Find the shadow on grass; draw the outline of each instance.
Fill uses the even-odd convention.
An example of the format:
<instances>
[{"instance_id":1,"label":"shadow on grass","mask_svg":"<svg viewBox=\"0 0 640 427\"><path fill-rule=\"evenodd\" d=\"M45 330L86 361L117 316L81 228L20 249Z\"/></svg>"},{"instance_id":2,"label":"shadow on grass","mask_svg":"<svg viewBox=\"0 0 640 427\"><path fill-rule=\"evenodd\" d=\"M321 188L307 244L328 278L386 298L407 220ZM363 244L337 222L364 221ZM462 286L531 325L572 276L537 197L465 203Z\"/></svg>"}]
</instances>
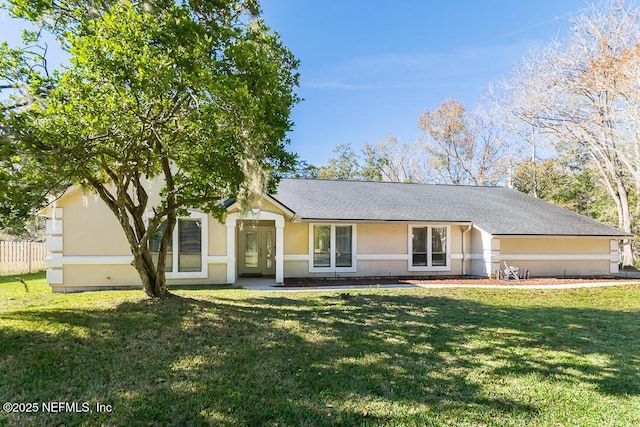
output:
<instances>
[{"instance_id":1,"label":"shadow on grass","mask_svg":"<svg viewBox=\"0 0 640 427\"><path fill-rule=\"evenodd\" d=\"M67 425L98 424L115 425L134 420L139 424L164 425L325 425L398 424L421 425L463 422L477 424L498 419L535 423L543 403L523 399L517 393L501 394L485 388L504 380L533 376L542 382L575 384L576 389L590 383L599 395L613 398L640 395L638 313L566 308L516 308L494 307L466 300L413 294L364 294L289 298L285 296L244 299L221 296L212 301L185 298L121 303L116 309L25 311L9 313L6 320L45 323L53 333L3 328L0 332L0 366L5 374L0 387L0 400L17 402L46 401L95 402L112 405L113 413L4 415L13 424L56 423Z\"/></svg>"}]
</instances>

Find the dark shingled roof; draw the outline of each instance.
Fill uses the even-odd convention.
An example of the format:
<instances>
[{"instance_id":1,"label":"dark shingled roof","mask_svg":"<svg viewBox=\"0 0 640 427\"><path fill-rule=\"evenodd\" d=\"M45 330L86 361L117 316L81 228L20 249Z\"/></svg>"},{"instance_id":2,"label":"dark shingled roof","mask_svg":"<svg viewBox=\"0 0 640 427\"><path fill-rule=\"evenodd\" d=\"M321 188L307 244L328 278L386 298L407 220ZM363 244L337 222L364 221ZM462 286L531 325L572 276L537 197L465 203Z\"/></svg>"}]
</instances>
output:
<instances>
[{"instance_id":1,"label":"dark shingled roof","mask_svg":"<svg viewBox=\"0 0 640 427\"><path fill-rule=\"evenodd\" d=\"M492 235L546 235L627 237L631 235L617 229L509 188L375 182L328 180L283 179L278 186L277 193L270 195L277 201L288 208L304 221L395 221L418 222L470 222Z\"/></svg>"}]
</instances>

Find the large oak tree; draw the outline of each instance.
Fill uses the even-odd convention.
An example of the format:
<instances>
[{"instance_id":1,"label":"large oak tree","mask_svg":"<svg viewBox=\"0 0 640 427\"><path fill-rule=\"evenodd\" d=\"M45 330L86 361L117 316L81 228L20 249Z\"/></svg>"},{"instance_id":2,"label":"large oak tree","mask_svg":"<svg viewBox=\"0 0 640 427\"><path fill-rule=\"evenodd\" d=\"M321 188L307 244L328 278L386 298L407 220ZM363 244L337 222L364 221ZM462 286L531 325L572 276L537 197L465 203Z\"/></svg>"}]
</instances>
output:
<instances>
[{"instance_id":1,"label":"large oak tree","mask_svg":"<svg viewBox=\"0 0 640 427\"><path fill-rule=\"evenodd\" d=\"M40 25L53 34L70 56L70 64L53 74L46 70L45 55L33 54L39 42L38 33L27 34L25 45L14 49L5 44L0 52L0 78L4 88L11 88L13 95L2 100L0 126L2 150L12 154L11 161L1 165L4 175L15 175L15 189L31 183L39 196L25 204L42 202L42 195L70 183L97 193L117 218L130 245L134 265L148 296L161 297L168 294L165 279L165 256L178 215L195 206L220 217L225 214L219 202L230 197L249 202L253 196L273 186L278 173L290 169L296 156L286 151L286 132L291 129L290 110L298 100L294 90L298 83L297 60L260 18L257 2L249 0L180 0L119 1L47 0L37 1L9 0L10 13ZM159 203L151 207L147 181L159 178L164 184ZM152 259L148 242L158 233L162 234L157 264Z\"/></svg>"},{"instance_id":2,"label":"large oak tree","mask_svg":"<svg viewBox=\"0 0 640 427\"><path fill-rule=\"evenodd\" d=\"M632 194L640 189L640 116L638 107L640 99L640 9L629 2L618 0L613 0L581 11L574 18L567 38L556 41L544 50L532 53L515 72L511 79L503 83L506 95L505 110L527 131L531 145L544 141L561 153L576 153L587 156L597 171L617 209L619 226L626 232L634 232ZM623 246L623 266L631 266L635 263L631 245L628 240Z\"/></svg>"}]
</instances>

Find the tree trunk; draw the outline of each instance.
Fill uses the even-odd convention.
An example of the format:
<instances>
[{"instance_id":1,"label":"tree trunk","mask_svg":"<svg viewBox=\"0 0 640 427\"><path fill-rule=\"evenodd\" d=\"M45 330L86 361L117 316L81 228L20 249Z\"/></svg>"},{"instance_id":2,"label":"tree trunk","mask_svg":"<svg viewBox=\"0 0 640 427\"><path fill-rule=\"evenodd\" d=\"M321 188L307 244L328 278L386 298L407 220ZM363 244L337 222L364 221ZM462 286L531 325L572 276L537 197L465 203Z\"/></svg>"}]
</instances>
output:
<instances>
[{"instance_id":1,"label":"tree trunk","mask_svg":"<svg viewBox=\"0 0 640 427\"><path fill-rule=\"evenodd\" d=\"M594 149L589 152L600 172L602 178L609 193L616 205L618 216L619 226L624 231L628 233L632 233L631 213L629 205L628 192L623 177L619 176L614 164L611 160L605 157L597 155ZM623 267L632 267L634 264L634 256L631 241L627 239L623 246L622 261Z\"/></svg>"},{"instance_id":2,"label":"tree trunk","mask_svg":"<svg viewBox=\"0 0 640 427\"><path fill-rule=\"evenodd\" d=\"M170 295L166 285L166 277L165 273L166 259L166 255L177 220L175 211L167 213L166 226L161 241L158 256L158 261L154 273L155 280L152 287L148 290L145 286L145 290L148 296L153 297L166 297ZM148 245L143 247L143 255L147 254L149 262L148 265L150 265L153 271L153 264Z\"/></svg>"},{"instance_id":3,"label":"tree trunk","mask_svg":"<svg viewBox=\"0 0 640 427\"><path fill-rule=\"evenodd\" d=\"M140 277L146 295L150 297L161 297L166 296L166 285L159 281L154 268L149 269L147 264L141 256L134 257L133 265Z\"/></svg>"},{"instance_id":4,"label":"tree trunk","mask_svg":"<svg viewBox=\"0 0 640 427\"><path fill-rule=\"evenodd\" d=\"M137 244L133 245L130 243L134 257L133 265L139 275L145 292L148 297L155 298L162 298L170 296L169 292L166 285L166 277L164 272L165 264L164 260L167 251L166 244L163 250L162 243L158 256L158 267L155 266L152 259L148 244L144 245Z\"/></svg>"},{"instance_id":5,"label":"tree trunk","mask_svg":"<svg viewBox=\"0 0 640 427\"><path fill-rule=\"evenodd\" d=\"M129 244L131 252L134 258L132 265L138 273L146 295L153 298L161 298L171 296L166 285L165 271L165 257L176 220L176 212L170 212L167 216L168 225L163 235L158 256L159 260L157 268L154 264L149 247L150 234L156 231L157 225L153 230L149 230L143 220L147 199L146 194L142 195L143 204L135 205L130 198L116 197L98 180L87 178L91 185L97 192L106 205L112 210L121 226ZM128 188L118 181L114 182L118 195L126 194ZM120 199L125 199L124 204Z\"/></svg>"},{"instance_id":6,"label":"tree trunk","mask_svg":"<svg viewBox=\"0 0 640 427\"><path fill-rule=\"evenodd\" d=\"M632 233L631 215L627 191L623 183L618 182L622 210L621 212L622 222L621 226L623 230L628 233ZM634 267L634 256L631 241L627 239L623 245L623 267Z\"/></svg>"}]
</instances>

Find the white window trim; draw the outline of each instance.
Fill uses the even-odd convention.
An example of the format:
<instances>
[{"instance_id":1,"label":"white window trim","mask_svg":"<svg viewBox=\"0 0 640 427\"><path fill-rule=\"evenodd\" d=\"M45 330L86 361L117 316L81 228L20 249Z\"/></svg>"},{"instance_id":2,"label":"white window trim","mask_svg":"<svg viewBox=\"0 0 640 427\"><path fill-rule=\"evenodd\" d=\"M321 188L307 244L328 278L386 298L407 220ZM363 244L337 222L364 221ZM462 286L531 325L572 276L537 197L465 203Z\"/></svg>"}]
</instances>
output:
<instances>
[{"instance_id":1,"label":"white window trim","mask_svg":"<svg viewBox=\"0 0 640 427\"><path fill-rule=\"evenodd\" d=\"M451 271L451 230L449 225L445 224L408 224L408 271L418 272L419 271ZM432 266L432 254L431 250L432 228L435 227L444 227L446 230L446 266ZM427 228L427 266L413 266L413 228Z\"/></svg>"},{"instance_id":2,"label":"white window trim","mask_svg":"<svg viewBox=\"0 0 640 427\"><path fill-rule=\"evenodd\" d=\"M201 271L191 272L177 272L179 263L178 262L179 255L178 248L179 243L178 238L178 222L176 222L176 226L174 227L172 239L172 261L173 271L164 273L167 279L185 279L208 278L208 215L205 213L194 211L188 211L189 216L182 216L177 218L177 220L184 219L201 219Z\"/></svg>"},{"instance_id":3,"label":"white window trim","mask_svg":"<svg viewBox=\"0 0 640 427\"><path fill-rule=\"evenodd\" d=\"M357 228L356 224L346 223L309 223L309 273L319 273L334 272L338 273L345 272L357 272ZM330 226L330 242L331 250L329 267L314 267L314 226ZM352 246L351 250L352 256L352 267L335 267L336 251L336 226L348 226L352 227Z\"/></svg>"}]
</instances>

